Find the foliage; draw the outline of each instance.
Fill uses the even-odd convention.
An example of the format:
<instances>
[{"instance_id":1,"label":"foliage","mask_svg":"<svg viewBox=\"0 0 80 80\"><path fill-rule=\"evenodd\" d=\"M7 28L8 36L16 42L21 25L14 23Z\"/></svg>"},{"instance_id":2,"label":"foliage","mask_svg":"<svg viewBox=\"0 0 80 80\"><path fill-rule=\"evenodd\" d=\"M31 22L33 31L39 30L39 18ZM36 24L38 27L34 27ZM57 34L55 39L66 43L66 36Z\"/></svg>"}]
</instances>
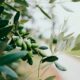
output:
<instances>
[{"instance_id":1,"label":"foliage","mask_svg":"<svg viewBox=\"0 0 80 80\"><path fill-rule=\"evenodd\" d=\"M41 50L49 49L45 46L39 46L34 38L30 36L30 32L28 30L24 29L23 23L27 22L31 17L28 12L26 7L30 6L29 5L27 1L26 3L26 0L10 0L12 1L4 0L0 0L0 72L6 75L7 77L7 75L13 78L18 78L18 76L10 67L11 63L12 63L20 59L21 60L25 61L31 65L33 64L33 59L32 59L35 54L40 56L42 57L41 61L43 62L41 63L46 62L53 62L57 60L59 59L55 56L51 56L47 57L41 53ZM48 17L50 20L51 18L39 5L35 6L38 7L44 15Z\"/></svg>"}]
</instances>

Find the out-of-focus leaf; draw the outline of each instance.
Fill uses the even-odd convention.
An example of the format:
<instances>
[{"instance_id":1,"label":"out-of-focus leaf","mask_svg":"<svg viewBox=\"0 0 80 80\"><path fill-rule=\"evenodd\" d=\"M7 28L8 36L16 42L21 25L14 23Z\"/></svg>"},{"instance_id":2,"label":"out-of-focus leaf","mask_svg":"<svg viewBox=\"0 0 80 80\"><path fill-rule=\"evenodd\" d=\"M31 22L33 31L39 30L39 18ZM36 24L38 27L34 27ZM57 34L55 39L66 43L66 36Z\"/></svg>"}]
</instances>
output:
<instances>
[{"instance_id":1,"label":"out-of-focus leaf","mask_svg":"<svg viewBox=\"0 0 80 80\"><path fill-rule=\"evenodd\" d=\"M48 56L50 57L46 57L42 59L42 63L47 62L53 62L59 59L57 58L59 57L53 56Z\"/></svg>"},{"instance_id":2,"label":"out-of-focus leaf","mask_svg":"<svg viewBox=\"0 0 80 80\"><path fill-rule=\"evenodd\" d=\"M59 64L60 63L55 62L55 66L60 70L62 71L66 71L66 68Z\"/></svg>"},{"instance_id":3,"label":"out-of-focus leaf","mask_svg":"<svg viewBox=\"0 0 80 80\"><path fill-rule=\"evenodd\" d=\"M0 65L4 65L9 64L23 57L27 54L27 51L19 51L15 52L10 52L1 56L0 57Z\"/></svg>"},{"instance_id":4,"label":"out-of-focus leaf","mask_svg":"<svg viewBox=\"0 0 80 80\"><path fill-rule=\"evenodd\" d=\"M39 5L36 5L36 7L38 7L43 14L50 19L52 18L42 9Z\"/></svg>"},{"instance_id":5,"label":"out-of-focus leaf","mask_svg":"<svg viewBox=\"0 0 80 80\"><path fill-rule=\"evenodd\" d=\"M20 24L23 24L29 21L27 20L23 20L25 19L19 21Z\"/></svg>"},{"instance_id":6,"label":"out-of-focus leaf","mask_svg":"<svg viewBox=\"0 0 80 80\"><path fill-rule=\"evenodd\" d=\"M10 26L6 27L0 28L0 38L5 37L3 36L7 36L7 34L12 30L13 26Z\"/></svg>"},{"instance_id":7,"label":"out-of-focus leaf","mask_svg":"<svg viewBox=\"0 0 80 80\"><path fill-rule=\"evenodd\" d=\"M0 6L0 14L4 11L4 7L2 6Z\"/></svg>"},{"instance_id":8,"label":"out-of-focus leaf","mask_svg":"<svg viewBox=\"0 0 80 80\"><path fill-rule=\"evenodd\" d=\"M49 48L46 46L41 46L40 45L39 49L45 50Z\"/></svg>"},{"instance_id":9,"label":"out-of-focus leaf","mask_svg":"<svg viewBox=\"0 0 80 80\"><path fill-rule=\"evenodd\" d=\"M27 1L28 0L13 0L16 2L24 6L28 7L29 5Z\"/></svg>"},{"instance_id":10,"label":"out-of-focus leaf","mask_svg":"<svg viewBox=\"0 0 80 80\"><path fill-rule=\"evenodd\" d=\"M7 75L13 78L18 78L17 74L10 68L7 66L0 66L0 72L2 72Z\"/></svg>"},{"instance_id":11,"label":"out-of-focus leaf","mask_svg":"<svg viewBox=\"0 0 80 80\"><path fill-rule=\"evenodd\" d=\"M7 45L7 41L0 41L0 50L4 50L5 49Z\"/></svg>"},{"instance_id":12,"label":"out-of-focus leaf","mask_svg":"<svg viewBox=\"0 0 80 80\"><path fill-rule=\"evenodd\" d=\"M9 7L11 9L17 12L17 10L13 7L10 5L6 3L4 4Z\"/></svg>"},{"instance_id":13,"label":"out-of-focus leaf","mask_svg":"<svg viewBox=\"0 0 80 80\"><path fill-rule=\"evenodd\" d=\"M8 22L10 21L6 20L1 20L0 18L0 28L4 27L4 26L8 25Z\"/></svg>"},{"instance_id":14,"label":"out-of-focus leaf","mask_svg":"<svg viewBox=\"0 0 80 80\"><path fill-rule=\"evenodd\" d=\"M74 2L80 1L80 0L71 0Z\"/></svg>"},{"instance_id":15,"label":"out-of-focus leaf","mask_svg":"<svg viewBox=\"0 0 80 80\"><path fill-rule=\"evenodd\" d=\"M27 56L27 60L28 58L27 62L31 65L33 64L33 62L32 58L28 55Z\"/></svg>"},{"instance_id":16,"label":"out-of-focus leaf","mask_svg":"<svg viewBox=\"0 0 80 80\"><path fill-rule=\"evenodd\" d=\"M14 19L14 24L17 24L20 16L20 12L18 11L15 16Z\"/></svg>"},{"instance_id":17,"label":"out-of-focus leaf","mask_svg":"<svg viewBox=\"0 0 80 80\"><path fill-rule=\"evenodd\" d=\"M46 80L55 80L55 76L50 76L45 79Z\"/></svg>"},{"instance_id":18,"label":"out-of-focus leaf","mask_svg":"<svg viewBox=\"0 0 80 80\"><path fill-rule=\"evenodd\" d=\"M80 34L79 34L76 39L75 42L75 44L73 48L71 49L74 50L80 50Z\"/></svg>"},{"instance_id":19,"label":"out-of-focus leaf","mask_svg":"<svg viewBox=\"0 0 80 80\"><path fill-rule=\"evenodd\" d=\"M49 3L52 3L56 0L50 0Z\"/></svg>"},{"instance_id":20,"label":"out-of-focus leaf","mask_svg":"<svg viewBox=\"0 0 80 80\"><path fill-rule=\"evenodd\" d=\"M0 0L0 4L1 4L6 0Z\"/></svg>"}]
</instances>

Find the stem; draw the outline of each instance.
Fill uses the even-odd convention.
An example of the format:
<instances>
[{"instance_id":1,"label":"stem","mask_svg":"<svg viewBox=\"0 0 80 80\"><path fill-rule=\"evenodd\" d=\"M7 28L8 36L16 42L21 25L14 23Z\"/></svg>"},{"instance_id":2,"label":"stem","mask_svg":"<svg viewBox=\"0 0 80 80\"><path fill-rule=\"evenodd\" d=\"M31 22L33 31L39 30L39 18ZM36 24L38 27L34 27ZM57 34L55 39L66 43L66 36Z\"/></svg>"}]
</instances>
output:
<instances>
[{"instance_id":1,"label":"stem","mask_svg":"<svg viewBox=\"0 0 80 80\"><path fill-rule=\"evenodd\" d=\"M40 76L40 67L42 59L41 59L39 63L38 70L38 79L41 79L39 78Z\"/></svg>"}]
</instances>

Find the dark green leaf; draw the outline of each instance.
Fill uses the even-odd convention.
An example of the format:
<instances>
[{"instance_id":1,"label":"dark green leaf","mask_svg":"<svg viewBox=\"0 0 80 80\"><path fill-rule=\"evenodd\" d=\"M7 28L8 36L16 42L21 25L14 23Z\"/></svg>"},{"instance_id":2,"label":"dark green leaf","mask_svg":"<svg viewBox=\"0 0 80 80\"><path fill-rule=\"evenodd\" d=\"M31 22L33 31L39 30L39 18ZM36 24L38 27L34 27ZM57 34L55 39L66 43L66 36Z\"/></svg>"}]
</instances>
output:
<instances>
[{"instance_id":1,"label":"dark green leaf","mask_svg":"<svg viewBox=\"0 0 80 80\"><path fill-rule=\"evenodd\" d=\"M18 78L17 74L10 68L7 66L0 66L0 72L2 72L7 75L13 78Z\"/></svg>"},{"instance_id":2,"label":"dark green leaf","mask_svg":"<svg viewBox=\"0 0 80 80\"><path fill-rule=\"evenodd\" d=\"M38 7L43 14L50 19L52 18L42 9L39 5L36 5L36 7Z\"/></svg>"},{"instance_id":3,"label":"dark green leaf","mask_svg":"<svg viewBox=\"0 0 80 80\"><path fill-rule=\"evenodd\" d=\"M80 0L71 0L75 2L80 1Z\"/></svg>"},{"instance_id":4,"label":"dark green leaf","mask_svg":"<svg viewBox=\"0 0 80 80\"><path fill-rule=\"evenodd\" d=\"M31 65L33 64L33 62L32 58L28 55L27 56L27 60L28 58L27 62Z\"/></svg>"},{"instance_id":5,"label":"dark green leaf","mask_svg":"<svg viewBox=\"0 0 80 80\"><path fill-rule=\"evenodd\" d=\"M0 6L0 14L4 11L4 7L2 6Z\"/></svg>"},{"instance_id":6,"label":"dark green leaf","mask_svg":"<svg viewBox=\"0 0 80 80\"><path fill-rule=\"evenodd\" d=\"M49 48L45 46L41 46L40 45L39 49L45 50Z\"/></svg>"},{"instance_id":7,"label":"dark green leaf","mask_svg":"<svg viewBox=\"0 0 80 80\"><path fill-rule=\"evenodd\" d=\"M10 50L14 49L12 45L7 45L5 49L6 51L10 51Z\"/></svg>"},{"instance_id":8,"label":"dark green leaf","mask_svg":"<svg viewBox=\"0 0 80 80\"><path fill-rule=\"evenodd\" d=\"M45 79L46 80L55 80L55 76L50 76Z\"/></svg>"},{"instance_id":9,"label":"dark green leaf","mask_svg":"<svg viewBox=\"0 0 80 80\"><path fill-rule=\"evenodd\" d=\"M10 52L7 54L3 54L5 55L0 56L0 65L4 65L9 64L19 59L20 58L24 57L27 53L26 51L18 51L13 53L11 52L10 54Z\"/></svg>"},{"instance_id":10,"label":"dark green leaf","mask_svg":"<svg viewBox=\"0 0 80 80\"><path fill-rule=\"evenodd\" d=\"M1 4L6 0L0 0L0 4Z\"/></svg>"},{"instance_id":11,"label":"dark green leaf","mask_svg":"<svg viewBox=\"0 0 80 80\"><path fill-rule=\"evenodd\" d=\"M17 24L20 16L20 12L18 11L15 16L14 19L14 24Z\"/></svg>"},{"instance_id":12,"label":"dark green leaf","mask_svg":"<svg viewBox=\"0 0 80 80\"><path fill-rule=\"evenodd\" d=\"M0 28L0 38L5 37L3 36L7 36L7 34L12 30L13 26L10 26L6 27Z\"/></svg>"},{"instance_id":13,"label":"dark green leaf","mask_svg":"<svg viewBox=\"0 0 80 80\"><path fill-rule=\"evenodd\" d=\"M64 71L66 71L65 67L64 67L58 63L56 62L55 61L55 65L59 70Z\"/></svg>"},{"instance_id":14,"label":"dark green leaf","mask_svg":"<svg viewBox=\"0 0 80 80\"><path fill-rule=\"evenodd\" d=\"M56 0L50 0L49 3L52 3Z\"/></svg>"},{"instance_id":15,"label":"dark green leaf","mask_svg":"<svg viewBox=\"0 0 80 80\"><path fill-rule=\"evenodd\" d=\"M53 62L59 59L57 58L59 57L53 56L48 56L50 57L46 57L42 59L42 63L47 62Z\"/></svg>"},{"instance_id":16,"label":"dark green leaf","mask_svg":"<svg viewBox=\"0 0 80 80\"><path fill-rule=\"evenodd\" d=\"M8 26L9 21L7 20L1 20L0 18L0 28L5 27L7 24Z\"/></svg>"}]
</instances>

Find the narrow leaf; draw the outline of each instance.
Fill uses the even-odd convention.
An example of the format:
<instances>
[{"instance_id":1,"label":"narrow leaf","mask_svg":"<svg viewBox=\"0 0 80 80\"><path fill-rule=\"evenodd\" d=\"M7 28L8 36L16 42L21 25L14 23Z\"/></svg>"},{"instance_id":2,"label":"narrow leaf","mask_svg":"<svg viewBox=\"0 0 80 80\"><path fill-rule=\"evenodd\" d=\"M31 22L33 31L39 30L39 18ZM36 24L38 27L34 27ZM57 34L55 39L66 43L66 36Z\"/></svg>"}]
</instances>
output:
<instances>
[{"instance_id":1,"label":"narrow leaf","mask_svg":"<svg viewBox=\"0 0 80 80\"><path fill-rule=\"evenodd\" d=\"M46 57L42 59L42 63L47 62L53 62L59 59L57 58L59 57L53 56L48 56L50 57Z\"/></svg>"},{"instance_id":2,"label":"narrow leaf","mask_svg":"<svg viewBox=\"0 0 80 80\"><path fill-rule=\"evenodd\" d=\"M17 24L20 16L20 12L18 11L15 16L14 19L14 24Z\"/></svg>"},{"instance_id":3,"label":"narrow leaf","mask_svg":"<svg viewBox=\"0 0 80 80\"><path fill-rule=\"evenodd\" d=\"M13 78L18 78L17 74L10 68L7 66L0 66L0 72L2 72L7 75Z\"/></svg>"},{"instance_id":4,"label":"narrow leaf","mask_svg":"<svg viewBox=\"0 0 80 80\"><path fill-rule=\"evenodd\" d=\"M13 7L10 5L6 3L3 3L11 9L17 12L17 10Z\"/></svg>"},{"instance_id":5,"label":"narrow leaf","mask_svg":"<svg viewBox=\"0 0 80 80\"><path fill-rule=\"evenodd\" d=\"M52 18L42 9L39 5L35 6L38 7L43 14L50 19Z\"/></svg>"},{"instance_id":6,"label":"narrow leaf","mask_svg":"<svg viewBox=\"0 0 80 80\"><path fill-rule=\"evenodd\" d=\"M4 7L2 6L0 6L0 14L4 11Z\"/></svg>"},{"instance_id":7,"label":"narrow leaf","mask_svg":"<svg viewBox=\"0 0 80 80\"><path fill-rule=\"evenodd\" d=\"M45 50L49 48L45 46L41 46L40 45L39 49Z\"/></svg>"},{"instance_id":8,"label":"narrow leaf","mask_svg":"<svg viewBox=\"0 0 80 80\"><path fill-rule=\"evenodd\" d=\"M66 71L65 67L64 67L58 63L56 62L55 61L55 65L59 70L64 71Z\"/></svg>"},{"instance_id":9,"label":"narrow leaf","mask_svg":"<svg viewBox=\"0 0 80 80\"><path fill-rule=\"evenodd\" d=\"M20 58L24 57L27 53L26 51L19 51L17 52L13 52L15 53L10 52L12 53L9 52L8 54L3 54L5 55L0 56L0 65L4 65L9 64L13 62L14 62Z\"/></svg>"}]
</instances>

